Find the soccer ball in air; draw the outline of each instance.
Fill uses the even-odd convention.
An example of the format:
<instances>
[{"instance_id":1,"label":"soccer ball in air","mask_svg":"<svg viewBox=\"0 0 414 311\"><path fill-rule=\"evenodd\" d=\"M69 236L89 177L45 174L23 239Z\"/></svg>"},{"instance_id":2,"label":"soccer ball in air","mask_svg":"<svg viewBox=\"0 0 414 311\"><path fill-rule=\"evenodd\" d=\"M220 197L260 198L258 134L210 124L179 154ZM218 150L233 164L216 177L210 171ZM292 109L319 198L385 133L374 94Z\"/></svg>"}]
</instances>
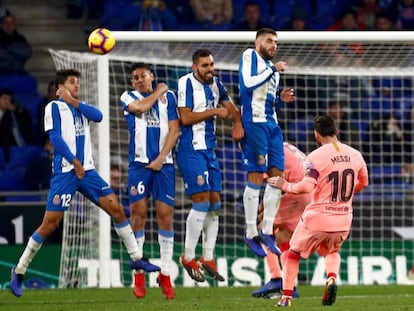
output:
<instances>
[{"instance_id":1,"label":"soccer ball in air","mask_svg":"<svg viewBox=\"0 0 414 311\"><path fill-rule=\"evenodd\" d=\"M94 53L102 55L108 53L114 48L115 44L115 39L112 34L108 29L104 28L98 28L96 29L90 33L88 40L88 46L90 50Z\"/></svg>"}]
</instances>

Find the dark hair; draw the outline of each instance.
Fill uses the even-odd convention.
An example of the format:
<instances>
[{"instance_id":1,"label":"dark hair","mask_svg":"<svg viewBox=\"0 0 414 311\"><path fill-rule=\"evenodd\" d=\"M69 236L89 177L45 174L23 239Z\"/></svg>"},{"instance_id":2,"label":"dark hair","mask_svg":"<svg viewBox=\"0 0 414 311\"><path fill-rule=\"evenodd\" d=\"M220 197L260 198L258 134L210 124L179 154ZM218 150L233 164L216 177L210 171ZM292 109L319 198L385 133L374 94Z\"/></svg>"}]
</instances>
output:
<instances>
[{"instance_id":1,"label":"dark hair","mask_svg":"<svg viewBox=\"0 0 414 311\"><path fill-rule=\"evenodd\" d=\"M200 48L202 49L198 49L193 53L192 58L192 60L194 64L198 62L199 58L203 57L207 57L211 55L212 55L212 53L209 49L205 48Z\"/></svg>"},{"instance_id":2,"label":"dark hair","mask_svg":"<svg viewBox=\"0 0 414 311\"><path fill-rule=\"evenodd\" d=\"M132 72L139 68L145 69L153 73L153 72L149 64L142 62L132 63L129 69L129 74L130 74L134 73Z\"/></svg>"},{"instance_id":3,"label":"dark hair","mask_svg":"<svg viewBox=\"0 0 414 311\"><path fill-rule=\"evenodd\" d=\"M337 129L334 119L328 115L324 115L322 116L316 116L314 119L314 130L318 132L322 137L332 136L336 135Z\"/></svg>"},{"instance_id":4,"label":"dark hair","mask_svg":"<svg viewBox=\"0 0 414 311\"><path fill-rule=\"evenodd\" d=\"M247 7L254 6L260 9L260 8L259 4L255 1L247 1L244 6L244 10L246 10Z\"/></svg>"},{"instance_id":5,"label":"dark hair","mask_svg":"<svg viewBox=\"0 0 414 311\"><path fill-rule=\"evenodd\" d=\"M13 93L10 89L6 89L6 88L4 89L0 89L0 96L4 95L8 95L13 98Z\"/></svg>"},{"instance_id":6,"label":"dark hair","mask_svg":"<svg viewBox=\"0 0 414 311\"><path fill-rule=\"evenodd\" d=\"M256 35L256 39L261 36L267 34L271 34L277 36L277 35L276 31L270 28L259 28L261 29L257 30Z\"/></svg>"},{"instance_id":7,"label":"dark hair","mask_svg":"<svg viewBox=\"0 0 414 311\"><path fill-rule=\"evenodd\" d=\"M76 76L78 79L81 75L81 74L78 70L74 69L62 69L57 71L55 77L54 82L57 88L59 84L64 84L64 83L70 75L71 76Z\"/></svg>"}]
</instances>

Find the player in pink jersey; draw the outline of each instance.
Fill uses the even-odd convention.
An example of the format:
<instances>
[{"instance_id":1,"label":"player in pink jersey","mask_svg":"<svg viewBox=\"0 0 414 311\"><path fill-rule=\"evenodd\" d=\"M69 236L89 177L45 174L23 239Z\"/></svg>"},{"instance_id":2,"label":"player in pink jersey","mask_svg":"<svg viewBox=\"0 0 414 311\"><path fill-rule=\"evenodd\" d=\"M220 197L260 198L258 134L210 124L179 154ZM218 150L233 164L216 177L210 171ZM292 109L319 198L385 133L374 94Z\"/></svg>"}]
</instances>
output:
<instances>
[{"instance_id":1,"label":"player in pink jersey","mask_svg":"<svg viewBox=\"0 0 414 311\"><path fill-rule=\"evenodd\" d=\"M357 150L337 140L337 130L334 120L326 115L317 117L314 121L315 138L319 147L308 155L306 162L306 172L304 178L299 182L291 183L280 177L273 177L268 179L268 184L281 189L285 192L297 194L306 193L312 193L312 200L305 210L290 240L290 246L283 272L283 294L276 306L290 306L293 293L294 283L298 273L300 257L307 259L316 250L319 256L324 256L325 260L327 279L324 295L322 299L322 305L331 305L335 302L337 289L336 281L339 271L341 260L339 250L349 234L353 214L352 203L354 193L360 191L368 185L368 173L366 164L361 153Z\"/></svg>"},{"instance_id":2,"label":"player in pink jersey","mask_svg":"<svg viewBox=\"0 0 414 311\"><path fill-rule=\"evenodd\" d=\"M274 235L282 252L280 260L283 268L285 262L291 236L306 206L310 202L311 196L309 193L298 195L285 193L282 197L280 207L276 215L274 223ZM290 182L298 182L304 177L305 171L305 165L306 155L295 146L285 141L284 146L285 165L284 178ZM262 297L269 298L274 295L279 295L283 287L281 269L279 263L279 257L272 252L267 251L266 262L272 279L262 287L256 290L251 294L255 297ZM298 298L298 293L295 287L293 296ZM261 206L261 214L258 219L262 219L262 204Z\"/></svg>"}]
</instances>

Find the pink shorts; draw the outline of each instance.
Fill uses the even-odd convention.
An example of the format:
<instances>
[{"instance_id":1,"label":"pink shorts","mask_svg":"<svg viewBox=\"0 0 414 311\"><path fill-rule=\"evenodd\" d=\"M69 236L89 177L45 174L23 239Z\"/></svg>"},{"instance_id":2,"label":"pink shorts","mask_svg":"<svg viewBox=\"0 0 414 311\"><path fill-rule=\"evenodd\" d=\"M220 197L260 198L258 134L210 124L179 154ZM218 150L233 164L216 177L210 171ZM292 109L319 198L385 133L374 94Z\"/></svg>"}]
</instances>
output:
<instances>
[{"instance_id":1,"label":"pink shorts","mask_svg":"<svg viewBox=\"0 0 414 311\"><path fill-rule=\"evenodd\" d=\"M291 238L290 243L290 249L295 252L299 254L302 258L306 259L310 257L316 250L319 256L325 256L328 254L338 251L348 236L349 231L329 232L314 231L306 229L304 225L303 221L300 221L296 229Z\"/></svg>"},{"instance_id":2,"label":"pink shorts","mask_svg":"<svg viewBox=\"0 0 414 311\"><path fill-rule=\"evenodd\" d=\"M274 224L280 226L285 230L290 232L294 231L299 220L306 206L311 200L311 194L284 194L282 197L279 210L275 218Z\"/></svg>"}]
</instances>

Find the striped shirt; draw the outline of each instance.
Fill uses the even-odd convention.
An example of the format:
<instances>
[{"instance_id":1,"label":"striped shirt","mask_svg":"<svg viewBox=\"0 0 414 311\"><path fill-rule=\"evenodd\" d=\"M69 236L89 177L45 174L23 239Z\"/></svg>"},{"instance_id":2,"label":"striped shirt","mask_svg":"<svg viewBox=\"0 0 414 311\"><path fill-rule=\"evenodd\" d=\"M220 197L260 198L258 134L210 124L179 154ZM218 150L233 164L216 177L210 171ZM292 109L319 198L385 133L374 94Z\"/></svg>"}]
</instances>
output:
<instances>
[{"instance_id":1,"label":"striped shirt","mask_svg":"<svg viewBox=\"0 0 414 311\"><path fill-rule=\"evenodd\" d=\"M63 141L68 147L71 153L82 163L85 170L90 170L95 168L92 153L92 148L89 121L86 116L82 114L79 110L61 100L54 100L47 104L45 108L45 114L44 123L45 131L54 130L61 136ZM66 173L70 171L74 168L73 164L68 161L63 155L59 154L55 147L53 162L53 169L54 173Z\"/></svg>"},{"instance_id":2,"label":"striped shirt","mask_svg":"<svg viewBox=\"0 0 414 311\"><path fill-rule=\"evenodd\" d=\"M277 117L276 110L280 109L282 103L277 94L279 88L280 74L276 70L272 62L264 59L253 49L249 48L244 51L240 59L239 68L239 85L240 99L242 110L242 117L243 123L251 123L266 122L277 123Z\"/></svg>"},{"instance_id":3,"label":"striped shirt","mask_svg":"<svg viewBox=\"0 0 414 311\"><path fill-rule=\"evenodd\" d=\"M129 162L134 162L149 163L157 157L164 146L169 130L169 121L178 119L176 103L176 97L172 91L168 91L165 95L158 99L151 109L139 115L136 115L128 111L128 105L135 100L141 100L150 94L146 93L142 94L136 90L132 91L126 91L121 95L120 100L124 113L130 135L129 154ZM173 159L172 150L164 160L164 164L173 164Z\"/></svg>"},{"instance_id":4,"label":"striped shirt","mask_svg":"<svg viewBox=\"0 0 414 311\"><path fill-rule=\"evenodd\" d=\"M193 73L188 73L180 78L178 82L178 108L184 107L190 109L194 112L203 112L209 109L217 108L220 101L226 101L231 100L224 85L219 81L218 77L214 77L214 80L212 84L203 83L197 80ZM216 139L215 135L216 125L216 118L214 117L198 123L190 125L182 125L178 150L186 149L199 150L215 149L216 145Z\"/></svg>"}]
</instances>

